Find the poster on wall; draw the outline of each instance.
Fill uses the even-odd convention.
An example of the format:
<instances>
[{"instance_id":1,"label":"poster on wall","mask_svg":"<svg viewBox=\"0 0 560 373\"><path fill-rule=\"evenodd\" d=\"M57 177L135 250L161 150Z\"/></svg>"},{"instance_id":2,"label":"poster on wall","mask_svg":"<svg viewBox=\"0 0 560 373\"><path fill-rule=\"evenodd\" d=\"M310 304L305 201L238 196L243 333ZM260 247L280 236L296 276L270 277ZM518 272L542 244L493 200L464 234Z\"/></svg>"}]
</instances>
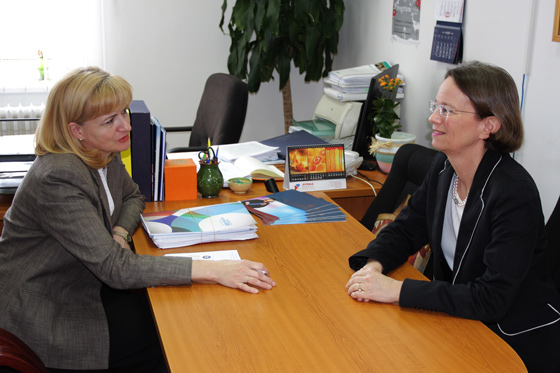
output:
<instances>
[{"instance_id":1,"label":"poster on wall","mask_svg":"<svg viewBox=\"0 0 560 373\"><path fill-rule=\"evenodd\" d=\"M393 41L394 40L407 43L417 44L419 42L420 20L420 16L421 0L393 0L393 11L392 34Z\"/></svg>"}]
</instances>

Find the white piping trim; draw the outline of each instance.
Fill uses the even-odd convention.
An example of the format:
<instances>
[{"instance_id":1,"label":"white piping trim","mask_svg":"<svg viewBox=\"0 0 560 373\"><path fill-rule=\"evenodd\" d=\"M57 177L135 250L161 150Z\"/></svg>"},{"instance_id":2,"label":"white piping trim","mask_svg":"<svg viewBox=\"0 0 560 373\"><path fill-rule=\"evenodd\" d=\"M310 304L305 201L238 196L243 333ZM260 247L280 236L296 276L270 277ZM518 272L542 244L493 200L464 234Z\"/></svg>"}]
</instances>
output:
<instances>
[{"instance_id":1,"label":"white piping trim","mask_svg":"<svg viewBox=\"0 0 560 373\"><path fill-rule=\"evenodd\" d=\"M447 158L444 163L444 168L441 170L440 171L438 174L441 175L447 168L449 161Z\"/></svg>"},{"instance_id":2,"label":"white piping trim","mask_svg":"<svg viewBox=\"0 0 560 373\"><path fill-rule=\"evenodd\" d=\"M514 336L528 332L544 327L549 326L559 321L560 321L560 317L558 318L555 320L546 324L545 324L538 326L522 331L515 333L507 333L503 331L499 323L497 325L501 333L502 333L507 336ZM557 313L560 315L560 312L554 308L554 307L549 304L546 304L551 308Z\"/></svg>"},{"instance_id":3,"label":"white piping trim","mask_svg":"<svg viewBox=\"0 0 560 373\"><path fill-rule=\"evenodd\" d=\"M467 245L459 263L457 270L453 278L452 284L455 284L456 279L459 272L464 258L472 242L473 238L475 232L479 222L482 214L484 210L485 204L483 199L483 195L490 178L495 170L497 166L502 160L503 156L500 156L500 158L495 164L487 178L485 182L479 197L482 203L482 207L476 221L474 228L471 233L468 244Z\"/></svg>"}]
</instances>

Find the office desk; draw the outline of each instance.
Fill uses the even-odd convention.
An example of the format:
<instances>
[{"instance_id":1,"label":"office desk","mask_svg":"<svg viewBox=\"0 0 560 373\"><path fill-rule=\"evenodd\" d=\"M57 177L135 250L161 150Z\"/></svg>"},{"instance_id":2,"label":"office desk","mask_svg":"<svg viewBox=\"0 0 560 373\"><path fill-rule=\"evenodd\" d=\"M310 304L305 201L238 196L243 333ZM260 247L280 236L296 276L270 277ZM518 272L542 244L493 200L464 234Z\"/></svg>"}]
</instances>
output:
<instances>
[{"instance_id":1,"label":"office desk","mask_svg":"<svg viewBox=\"0 0 560 373\"><path fill-rule=\"evenodd\" d=\"M348 265L348 256L365 247L374 235L349 215L347 222L275 226L263 226L258 219L258 240L197 245L180 249L158 250L141 227L134 235L134 244L139 254L160 255L167 253L224 250L237 250L242 258L264 262L277 284L277 288L254 295L216 285L201 284L148 288L148 294L169 367L172 372L246 372L259 371L282 372L437 372L459 371L478 372L516 372L525 371L522 361L508 345L480 322L428 311L402 308L395 305L357 302L346 294L345 285L352 272ZM149 203L145 211L158 211L234 200L236 195L218 199L181 202ZM395 279L413 278L422 279L422 275L406 263L390 274ZM329 199L323 193L313 194Z\"/></svg>"},{"instance_id":2,"label":"office desk","mask_svg":"<svg viewBox=\"0 0 560 373\"><path fill-rule=\"evenodd\" d=\"M345 189L326 191L325 193L354 217L358 220L362 218L374 198L374 194L372 188L367 184L360 180L350 177L347 180L347 188ZM360 171L368 178L379 182L369 182L375 189L377 193L388 176L378 171ZM3 225L3 217L10 206L14 195L10 194L0 194L0 232L2 231ZM270 194L266 190L263 181L255 181L252 188L246 195L246 197L255 197ZM228 198L229 195L235 195L227 188L220 193L221 198ZM283 182L278 180L277 184L280 190L283 190L282 186Z\"/></svg>"},{"instance_id":3,"label":"office desk","mask_svg":"<svg viewBox=\"0 0 560 373\"><path fill-rule=\"evenodd\" d=\"M359 171L365 176L357 175L361 180L351 177L347 177L347 189L341 189L323 191L325 194L354 217L354 218L360 221L367 209L381 188L387 177L387 175L377 171ZM254 181L251 189L245 195L244 199L270 194L262 181ZM239 198L226 187L220 193L220 197L222 201L239 200ZM280 191L284 190L282 180L277 180L277 186ZM365 178L368 178L374 181L369 181ZM371 188L375 187L375 193Z\"/></svg>"}]
</instances>

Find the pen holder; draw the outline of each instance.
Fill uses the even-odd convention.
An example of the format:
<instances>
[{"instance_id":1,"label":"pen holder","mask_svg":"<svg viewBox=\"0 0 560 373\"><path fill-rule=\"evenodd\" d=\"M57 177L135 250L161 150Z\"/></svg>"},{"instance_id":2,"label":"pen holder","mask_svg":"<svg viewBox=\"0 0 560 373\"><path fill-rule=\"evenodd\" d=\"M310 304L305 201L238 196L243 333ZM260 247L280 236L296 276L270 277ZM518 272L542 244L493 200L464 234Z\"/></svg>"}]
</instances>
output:
<instances>
[{"instance_id":1,"label":"pen holder","mask_svg":"<svg viewBox=\"0 0 560 373\"><path fill-rule=\"evenodd\" d=\"M208 163L200 162L200 168L197 174L197 189L201 194L203 198L214 198L218 197L219 193L223 186L223 176L219 168L218 162L214 163Z\"/></svg>"}]
</instances>

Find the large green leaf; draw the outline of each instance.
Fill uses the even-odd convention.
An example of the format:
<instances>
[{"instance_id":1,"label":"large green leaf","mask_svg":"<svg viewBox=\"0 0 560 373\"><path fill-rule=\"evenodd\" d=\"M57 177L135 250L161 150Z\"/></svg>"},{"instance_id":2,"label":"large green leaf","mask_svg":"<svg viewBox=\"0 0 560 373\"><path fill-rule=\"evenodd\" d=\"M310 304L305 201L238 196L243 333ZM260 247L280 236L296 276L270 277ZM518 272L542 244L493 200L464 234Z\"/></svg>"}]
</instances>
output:
<instances>
[{"instance_id":1,"label":"large green leaf","mask_svg":"<svg viewBox=\"0 0 560 373\"><path fill-rule=\"evenodd\" d=\"M277 63L277 67L279 74L280 78L279 89L281 90L289 79L291 65L290 67L290 59L289 55L285 49L282 49L281 53L278 56Z\"/></svg>"},{"instance_id":2,"label":"large green leaf","mask_svg":"<svg viewBox=\"0 0 560 373\"><path fill-rule=\"evenodd\" d=\"M237 0L233 7L228 29L231 40L230 53L228 60L228 69L231 74L247 80L251 92L257 92L261 83L273 79L274 69L279 73L281 90L289 79L291 62L299 69L300 74L305 74L305 81L319 80L331 70L334 56L337 51L338 34L342 25L345 7L342 0ZM222 14L219 26L223 31L225 13L227 9L227 0L224 0L221 8Z\"/></svg>"}]
</instances>

